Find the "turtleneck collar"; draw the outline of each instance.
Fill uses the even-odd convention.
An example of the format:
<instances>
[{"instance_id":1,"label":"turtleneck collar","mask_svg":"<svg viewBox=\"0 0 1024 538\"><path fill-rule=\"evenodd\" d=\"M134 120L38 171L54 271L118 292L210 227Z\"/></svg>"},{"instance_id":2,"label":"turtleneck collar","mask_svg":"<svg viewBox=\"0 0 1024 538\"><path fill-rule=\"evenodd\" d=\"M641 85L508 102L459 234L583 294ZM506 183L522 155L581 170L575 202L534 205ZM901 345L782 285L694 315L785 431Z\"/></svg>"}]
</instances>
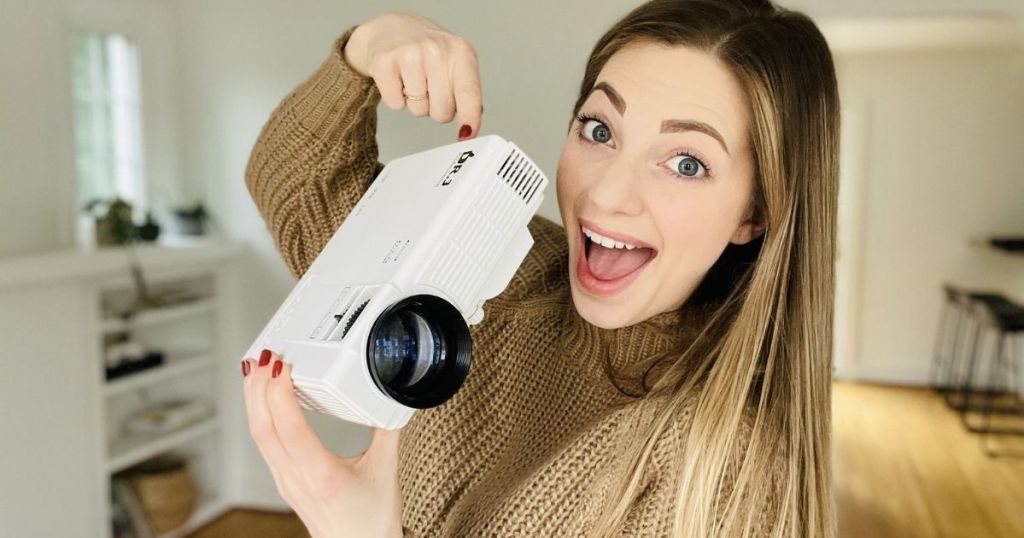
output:
<instances>
[{"instance_id":1,"label":"turtleneck collar","mask_svg":"<svg viewBox=\"0 0 1024 538\"><path fill-rule=\"evenodd\" d=\"M687 343L693 340L709 319L714 307L714 303L686 304L679 309L661 313L636 324L614 329L604 329L591 324L580 316L569 293L569 297L565 304L561 339L563 350L569 358L574 358L589 371L596 371L600 378L608 379L602 366L606 360L616 370L628 375L637 375L643 371L633 368L649 357L666 352L681 351Z\"/></svg>"}]
</instances>

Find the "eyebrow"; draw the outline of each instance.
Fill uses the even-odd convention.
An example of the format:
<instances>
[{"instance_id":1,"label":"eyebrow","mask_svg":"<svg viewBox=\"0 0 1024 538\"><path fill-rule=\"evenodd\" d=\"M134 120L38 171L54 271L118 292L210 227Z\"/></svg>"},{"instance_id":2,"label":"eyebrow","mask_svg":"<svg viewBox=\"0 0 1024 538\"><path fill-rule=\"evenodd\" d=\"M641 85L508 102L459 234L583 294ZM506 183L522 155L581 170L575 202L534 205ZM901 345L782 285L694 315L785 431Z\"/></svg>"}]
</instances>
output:
<instances>
[{"instance_id":1,"label":"eyebrow","mask_svg":"<svg viewBox=\"0 0 1024 538\"><path fill-rule=\"evenodd\" d=\"M715 139L722 147L727 154L729 154L729 150L721 134L709 124L700 121L692 120L685 120L671 119L662 121L661 129L661 133L680 132L694 131L703 133Z\"/></svg>"},{"instance_id":2,"label":"eyebrow","mask_svg":"<svg viewBox=\"0 0 1024 538\"><path fill-rule=\"evenodd\" d=\"M602 81L595 84L592 91L597 90L602 90L607 96L616 110L618 111L620 115L624 115L626 108L625 102L618 92L607 83Z\"/></svg>"},{"instance_id":3,"label":"eyebrow","mask_svg":"<svg viewBox=\"0 0 1024 538\"><path fill-rule=\"evenodd\" d=\"M729 150L723 136L713 127L707 123L695 120L686 120L671 119L662 121L660 133L685 132L699 132L707 135L713 138L720 144L727 154L729 154ZM624 115L626 108L625 100L621 96L610 84L602 81L594 85L592 91L600 90L604 92L620 115Z\"/></svg>"}]
</instances>

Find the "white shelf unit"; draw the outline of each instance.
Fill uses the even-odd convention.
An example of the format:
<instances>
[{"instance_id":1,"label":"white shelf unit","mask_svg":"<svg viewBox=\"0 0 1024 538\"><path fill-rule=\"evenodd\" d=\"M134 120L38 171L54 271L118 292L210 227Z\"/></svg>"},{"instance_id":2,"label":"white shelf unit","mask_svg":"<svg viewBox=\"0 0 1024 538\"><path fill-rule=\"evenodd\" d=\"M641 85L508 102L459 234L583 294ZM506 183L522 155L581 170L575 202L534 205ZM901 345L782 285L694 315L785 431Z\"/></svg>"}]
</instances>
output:
<instances>
[{"instance_id":1,"label":"white shelf unit","mask_svg":"<svg viewBox=\"0 0 1024 538\"><path fill-rule=\"evenodd\" d=\"M96 287L100 312L96 331L98 344L102 350L126 333L148 350L160 350L165 357L161 365L107 380L104 368L100 368L102 402L100 418L106 439L103 466L107 489L111 476L156 456L170 452L185 456L200 493L196 508L185 526L163 535L182 536L215 518L228 507L220 470L224 467L223 414L219 399L217 359L222 353L218 331L217 275L214 268L196 270L177 270L146 277L146 284L149 295L159 297L176 292L187 297L177 302L145 308L130 316L124 316L138 295L135 281L122 277L101 281ZM122 425L133 414L161 401L200 398L212 403L213 415L166 432L142 435L125 433Z\"/></svg>"},{"instance_id":2,"label":"white shelf unit","mask_svg":"<svg viewBox=\"0 0 1024 538\"><path fill-rule=\"evenodd\" d=\"M236 458L227 457L244 445L244 412L236 357L249 337L240 330L245 248L239 243L209 238L196 241L140 245L134 248L103 247L90 251L71 249L0 258L0 341L16 375L0 376L0 422L6 442L0 476L0 536L77 536L103 538L111 537L111 475L168 450L187 455L191 473L200 490L197 506L187 524L163 536L184 536L238 503L242 470ZM123 420L150 402L195 396L209 398L216 414L165 435L129 437L121 436ZM165 353L162 365L107 381L105 346L125 330L130 330L146 348ZM134 300L133 260L142 270L149 294L167 301L125 320L121 314Z\"/></svg>"},{"instance_id":3,"label":"white shelf unit","mask_svg":"<svg viewBox=\"0 0 1024 538\"><path fill-rule=\"evenodd\" d=\"M173 355L169 356L164 364L150 369L107 382L104 389L105 395L110 396L142 388L181 376L189 375L197 371L211 369L215 366L213 353L198 352L194 354L187 354L181 353L182 357L177 358Z\"/></svg>"},{"instance_id":4,"label":"white shelf unit","mask_svg":"<svg viewBox=\"0 0 1024 538\"><path fill-rule=\"evenodd\" d=\"M106 464L107 473L116 473L158 455L219 429L221 425L217 417L210 417L177 430L158 435L127 437L111 444Z\"/></svg>"},{"instance_id":5,"label":"white shelf unit","mask_svg":"<svg viewBox=\"0 0 1024 538\"><path fill-rule=\"evenodd\" d=\"M181 304L144 311L129 321L117 318L105 318L101 325L101 331L104 335L131 329L136 329L170 322L209 312L214 306L212 299L202 299Z\"/></svg>"}]
</instances>

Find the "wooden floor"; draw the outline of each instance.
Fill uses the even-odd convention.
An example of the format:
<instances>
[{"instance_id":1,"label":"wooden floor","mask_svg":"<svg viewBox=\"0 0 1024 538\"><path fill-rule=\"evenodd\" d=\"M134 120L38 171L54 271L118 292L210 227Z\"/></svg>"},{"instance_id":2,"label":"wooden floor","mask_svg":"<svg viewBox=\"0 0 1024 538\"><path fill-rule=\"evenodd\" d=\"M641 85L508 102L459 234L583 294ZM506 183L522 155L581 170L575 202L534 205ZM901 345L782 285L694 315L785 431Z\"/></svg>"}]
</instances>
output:
<instances>
[{"instance_id":1,"label":"wooden floor","mask_svg":"<svg viewBox=\"0 0 1024 538\"><path fill-rule=\"evenodd\" d=\"M925 389L835 383L833 397L835 492L841 538L1024 537L1024 459L988 458L983 453L976 437L965 432L956 414L949 410L938 396ZM296 538L309 536L299 520L293 515L235 509L191 536L195 538L272 537ZM1024 439L1012 439L1002 447L1024 450Z\"/></svg>"},{"instance_id":2,"label":"wooden floor","mask_svg":"<svg viewBox=\"0 0 1024 538\"><path fill-rule=\"evenodd\" d=\"M280 513L261 511L236 509L230 511L214 521L189 536L189 538L309 538L309 534L299 518L291 513Z\"/></svg>"},{"instance_id":3,"label":"wooden floor","mask_svg":"<svg viewBox=\"0 0 1024 538\"><path fill-rule=\"evenodd\" d=\"M983 454L976 435L966 433L955 413L948 409L939 396L926 389L903 388L835 383L833 398L835 494L839 520L839 536L843 538L878 537L1024 537L1024 459L990 458ZM1005 450L1024 450L1024 439L1003 437L991 444Z\"/></svg>"}]
</instances>

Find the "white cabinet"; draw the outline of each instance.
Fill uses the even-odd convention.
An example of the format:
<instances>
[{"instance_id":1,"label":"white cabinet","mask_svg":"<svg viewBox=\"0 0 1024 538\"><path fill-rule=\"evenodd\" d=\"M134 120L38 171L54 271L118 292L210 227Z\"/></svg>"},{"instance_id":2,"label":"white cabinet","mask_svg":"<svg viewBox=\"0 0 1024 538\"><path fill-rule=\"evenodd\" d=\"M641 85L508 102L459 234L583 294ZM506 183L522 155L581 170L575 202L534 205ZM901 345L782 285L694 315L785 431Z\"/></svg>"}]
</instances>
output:
<instances>
[{"instance_id":1,"label":"white cabinet","mask_svg":"<svg viewBox=\"0 0 1024 538\"><path fill-rule=\"evenodd\" d=\"M78 537L110 536L110 475L165 451L188 455L191 473L200 489L199 504L191 522L177 536L218 515L227 507L230 441L224 410L238 406L226 375L238 367L237 325L237 261L243 250L236 244L204 241L186 245L141 246L133 251L112 247L93 252L62 252L0 260L0 451L0 536ZM186 426L159 434L127 435L123 426L126 419L152 403L180 398L208 400L213 413ZM162 352L163 364L107 381L105 349L126 331L148 349ZM169 298L169 302L139 311L128 320L115 315L135 300L137 287L130 268L132 258L139 263L149 296Z\"/></svg>"}]
</instances>

